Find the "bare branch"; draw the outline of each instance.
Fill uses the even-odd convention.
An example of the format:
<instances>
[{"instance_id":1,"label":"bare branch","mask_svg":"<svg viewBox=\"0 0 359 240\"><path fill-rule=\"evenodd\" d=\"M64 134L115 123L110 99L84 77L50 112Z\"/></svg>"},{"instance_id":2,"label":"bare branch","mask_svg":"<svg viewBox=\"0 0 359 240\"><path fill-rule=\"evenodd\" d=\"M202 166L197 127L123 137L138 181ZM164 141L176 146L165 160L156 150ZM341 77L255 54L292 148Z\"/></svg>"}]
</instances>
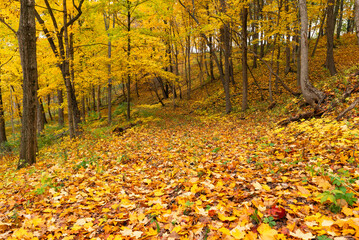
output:
<instances>
[{"instance_id":1,"label":"bare branch","mask_svg":"<svg viewBox=\"0 0 359 240\"><path fill-rule=\"evenodd\" d=\"M7 24L3 18L1 16L0 18L0 22L1 22L7 27L17 36L17 32L8 24Z\"/></svg>"},{"instance_id":2,"label":"bare branch","mask_svg":"<svg viewBox=\"0 0 359 240\"><path fill-rule=\"evenodd\" d=\"M1 68L12 60L16 53L18 49L16 49L14 54L4 63L0 65L0 69Z\"/></svg>"}]
</instances>

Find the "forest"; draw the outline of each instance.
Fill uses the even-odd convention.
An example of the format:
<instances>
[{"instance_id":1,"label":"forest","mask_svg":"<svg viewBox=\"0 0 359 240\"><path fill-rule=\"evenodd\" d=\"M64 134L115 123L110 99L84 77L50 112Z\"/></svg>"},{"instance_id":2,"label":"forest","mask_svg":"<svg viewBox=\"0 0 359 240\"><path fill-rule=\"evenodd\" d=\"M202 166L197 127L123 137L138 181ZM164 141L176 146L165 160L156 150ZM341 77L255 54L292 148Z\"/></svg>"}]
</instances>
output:
<instances>
[{"instance_id":1,"label":"forest","mask_svg":"<svg viewBox=\"0 0 359 240\"><path fill-rule=\"evenodd\" d=\"M286 239L350 240L359 238L359 152L359 0L45 0L0 0L0 239L198 239L202 240L219 239L273 240Z\"/></svg>"}]
</instances>

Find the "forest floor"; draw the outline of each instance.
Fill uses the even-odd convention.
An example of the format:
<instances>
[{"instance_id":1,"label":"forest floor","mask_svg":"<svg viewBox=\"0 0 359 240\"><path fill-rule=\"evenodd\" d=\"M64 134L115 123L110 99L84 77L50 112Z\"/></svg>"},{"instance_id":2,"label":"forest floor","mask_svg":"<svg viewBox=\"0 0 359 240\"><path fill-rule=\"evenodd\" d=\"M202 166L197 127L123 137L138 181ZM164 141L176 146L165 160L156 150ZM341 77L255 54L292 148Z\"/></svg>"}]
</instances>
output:
<instances>
[{"instance_id":1,"label":"forest floor","mask_svg":"<svg viewBox=\"0 0 359 240\"><path fill-rule=\"evenodd\" d=\"M332 239L339 236L353 236L339 239L359 239L359 204L357 200L359 188L358 158L359 116L340 122L327 118L317 119L291 124L287 127L282 128L260 116L243 119L234 116L212 116L188 115L179 111L164 115L160 107L153 106L136 126L126 130L119 135L110 134L110 128L94 131L86 131L82 138L72 141L66 139L41 150L36 165L15 172L16 157L4 156L0 166L0 238L5 239L259 239ZM150 111L157 111L156 115L150 115Z\"/></svg>"},{"instance_id":2,"label":"forest floor","mask_svg":"<svg viewBox=\"0 0 359 240\"><path fill-rule=\"evenodd\" d=\"M301 107L303 101L284 94L276 96L278 106L268 111L268 102L260 101L260 96L255 87L251 84L250 105L257 104L244 113L237 108L241 95L235 93L232 99L235 104L234 113L227 115L218 112L224 109L223 92L217 91L219 84L207 85L193 94L199 98L191 100L176 100L177 110L172 109L170 99L163 108L158 104L136 103L132 111L135 125L122 122L107 127L106 120L95 120L95 113L87 119L82 136L74 140L64 137L56 139L52 137L64 131L53 125L46 126L45 134L39 138L39 153L36 165L16 171L17 153L0 154L0 239L233 239L319 239L359 239L359 155L358 151L359 133L359 116L357 108L350 112L343 121L335 121L335 116L356 98L355 93L334 111L322 118L290 123L286 128L276 124L284 118L301 111L307 111L308 107ZM318 59L323 59L319 52L311 71L312 81L330 96L339 98L348 86L353 85L358 78L353 79L346 77L357 69L358 47L346 43L347 38L343 38L336 51L343 57L338 59L338 69L352 69L333 78L328 78ZM113 113L114 119L123 118L124 105L118 105ZM264 76L255 75L261 83L268 74L264 71L257 71ZM295 84L295 74L290 73L287 80ZM122 127L124 131L112 132L116 127Z\"/></svg>"}]
</instances>

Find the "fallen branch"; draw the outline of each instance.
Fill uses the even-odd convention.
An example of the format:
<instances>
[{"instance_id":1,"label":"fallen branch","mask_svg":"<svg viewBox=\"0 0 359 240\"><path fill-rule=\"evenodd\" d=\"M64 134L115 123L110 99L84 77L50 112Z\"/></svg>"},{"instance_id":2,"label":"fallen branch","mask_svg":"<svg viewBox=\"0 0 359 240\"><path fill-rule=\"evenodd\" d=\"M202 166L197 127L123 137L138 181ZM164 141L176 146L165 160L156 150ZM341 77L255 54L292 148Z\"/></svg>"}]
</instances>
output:
<instances>
[{"instance_id":1,"label":"fallen branch","mask_svg":"<svg viewBox=\"0 0 359 240\"><path fill-rule=\"evenodd\" d=\"M350 111L355 108L355 107L359 102L359 97L357 98L356 98L352 104L339 114L336 118L336 120L340 120L342 118Z\"/></svg>"},{"instance_id":2,"label":"fallen branch","mask_svg":"<svg viewBox=\"0 0 359 240\"><path fill-rule=\"evenodd\" d=\"M314 111L312 112L306 112L293 117L290 117L279 122L278 125L282 126L286 126L290 123L292 122L301 121L303 119L307 120L307 119L315 117L318 118L322 116L325 112L326 111Z\"/></svg>"}]
</instances>

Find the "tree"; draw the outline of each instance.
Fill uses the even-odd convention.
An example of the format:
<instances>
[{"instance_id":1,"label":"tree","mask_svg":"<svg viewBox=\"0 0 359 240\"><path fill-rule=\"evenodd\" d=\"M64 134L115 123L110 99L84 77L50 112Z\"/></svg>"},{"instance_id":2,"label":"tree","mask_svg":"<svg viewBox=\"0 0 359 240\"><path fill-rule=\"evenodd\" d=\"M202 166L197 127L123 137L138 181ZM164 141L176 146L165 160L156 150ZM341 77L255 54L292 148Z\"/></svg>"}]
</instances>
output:
<instances>
[{"instance_id":1,"label":"tree","mask_svg":"<svg viewBox=\"0 0 359 240\"><path fill-rule=\"evenodd\" d=\"M354 3L354 13L355 21L356 31L358 46L359 44L359 0L355 0Z\"/></svg>"},{"instance_id":2,"label":"tree","mask_svg":"<svg viewBox=\"0 0 359 240\"><path fill-rule=\"evenodd\" d=\"M334 37L335 23L335 19L334 8L335 0L328 0L327 13L327 26L326 30L327 40L327 50L326 65L330 72L332 76L336 74L337 72L335 65L334 58L334 54L333 50L334 46Z\"/></svg>"},{"instance_id":3,"label":"tree","mask_svg":"<svg viewBox=\"0 0 359 240\"><path fill-rule=\"evenodd\" d=\"M17 34L18 38L21 62L23 73L23 110L20 147L20 159L18 165L18 169L32 164L36 162L37 140L36 131L37 117L36 113L37 91L37 80L38 76L37 69L36 46L36 35L35 12L35 0L20 0L21 7L20 8L20 17L19 28Z\"/></svg>"},{"instance_id":4,"label":"tree","mask_svg":"<svg viewBox=\"0 0 359 240\"><path fill-rule=\"evenodd\" d=\"M306 0L299 0L300 19L301 27L300 29L301 33L300 38L301 36L301 42L300 47L301 45L300 58L301 56L300 83L301 89L303 96L307 103L311 105L313 108L317 109L319 104L323 101L324 97L323 93L314 87L312 85L309 80L308 61L308 38L307 40L308 32L308 18Z\"/></svg>"},{"instance_id":5,"label":"tree","mask_svg":"<svg viewBox=\"0 0 359 240\"><path fill-rule=\"evenodd\" d=\"M247 19L248 11L246 7L243 7L242 12L242 38L243 36L242 43L242 77L243 85L242 83L243 88L242 93L242 109L243 111L247 109L248 107L248 101L247 97L248 93L248 85L247 66Z\"/></svg>"},{"instance_id":6,"label":"tree","mask_svg":"<svg viewBox=\"0 0 359 240\"><path fill-rule=\"evenodd\" d=\"M36 19L38 20L54 54L60 61L57 64L61 72L66 88L68 108L69 131L71 139L77 135L78 125L81 121L73 83L71 82L70 67L70 63L71 55L68 28L74 24L78 20L82 14L82 6L85 0L80 0L77 6L73 0L73 7L76 11L76 15L72 17L68 15L67 3L66 0L63 0L63 26L59 28L57 19L51 6L48 0L44 0L46 5L46 8L51 19L55 34L51 33L47 27L41 15L36 11L35 12ZM60 101L62 98L62 92L58 92L58 97ZM56 36L57 40L57 46L56 44L53 36Z\"/></svg>"}]
</instances>

